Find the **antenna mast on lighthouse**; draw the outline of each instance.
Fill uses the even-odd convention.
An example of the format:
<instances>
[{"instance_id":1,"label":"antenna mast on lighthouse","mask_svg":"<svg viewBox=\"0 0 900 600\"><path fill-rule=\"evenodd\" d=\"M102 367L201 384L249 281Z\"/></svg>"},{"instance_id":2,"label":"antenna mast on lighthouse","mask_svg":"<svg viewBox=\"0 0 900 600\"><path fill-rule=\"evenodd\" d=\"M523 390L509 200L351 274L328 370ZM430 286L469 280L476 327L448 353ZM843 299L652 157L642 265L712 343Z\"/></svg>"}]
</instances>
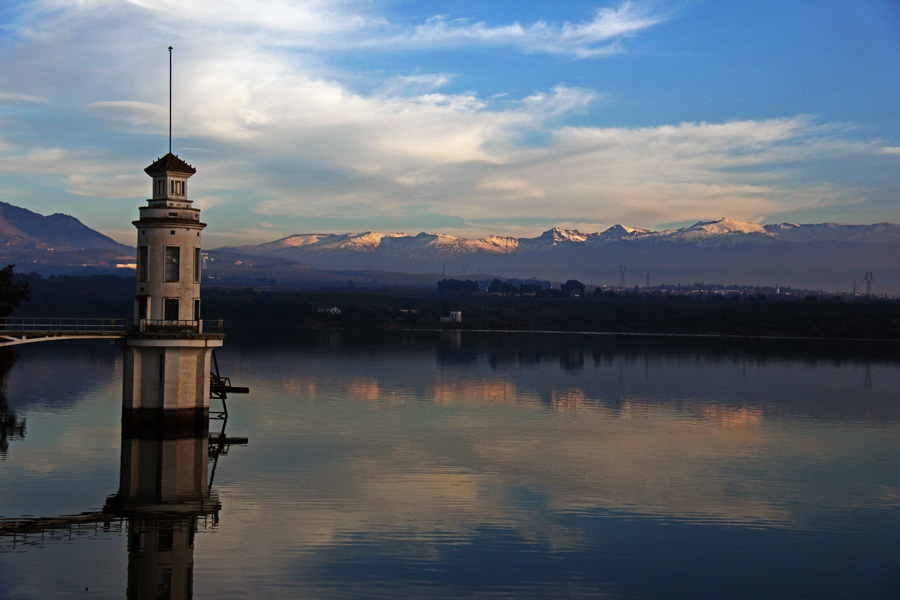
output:
<instances>
[{"instance_id":1,"label":"antenna mast on lighthouse","mask_svg":"<svg viewBox=\"0 0 900 600\"><path fill-rule=\"evenodd\" d=\"M168 46L169 58L169 155L172 151L172 54L173 46Z\"/></svg>"}]
</instances>

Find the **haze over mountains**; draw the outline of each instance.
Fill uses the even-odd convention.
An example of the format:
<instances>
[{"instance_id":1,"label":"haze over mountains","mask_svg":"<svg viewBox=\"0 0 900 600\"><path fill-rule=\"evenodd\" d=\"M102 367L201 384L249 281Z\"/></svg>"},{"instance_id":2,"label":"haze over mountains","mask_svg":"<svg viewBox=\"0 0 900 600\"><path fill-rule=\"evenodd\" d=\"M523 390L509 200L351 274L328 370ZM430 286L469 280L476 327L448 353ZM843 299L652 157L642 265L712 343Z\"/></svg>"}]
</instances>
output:
<instances>
[{"instance_id":1,"label":"haze over mountains","mask_svg":"<svg viewBox=\"0 0 900 600\"><path fill-rule=\"evenodd\" d=\"M379 271L461 278L532 278L562 281L572 278L597 285L620 285L624 266L626 286L646 286L648 271L651 285L701 282L772 285L840 291L864 290L866 272L874 272L876 293L900 294L900 225L778 224L765 225L724 219L702 222L685 228L656 231L617 225L597 234L554 228L534 238L491 236L474 240L437 233L394 233L298 234L264 244L210 249L206 273L220 278L238 269L246 280L257 276L277 279L281 284L308 277L312 270L357 271L337 280L370 283L369 273ZM71 216L60 214L45 216L0 201L0 262L16 264L17 272L37 271L43 275L107 269L124 274L132 272L116 265L134 265L134 249L93 230Z\"/></svg>"}]
</instances>

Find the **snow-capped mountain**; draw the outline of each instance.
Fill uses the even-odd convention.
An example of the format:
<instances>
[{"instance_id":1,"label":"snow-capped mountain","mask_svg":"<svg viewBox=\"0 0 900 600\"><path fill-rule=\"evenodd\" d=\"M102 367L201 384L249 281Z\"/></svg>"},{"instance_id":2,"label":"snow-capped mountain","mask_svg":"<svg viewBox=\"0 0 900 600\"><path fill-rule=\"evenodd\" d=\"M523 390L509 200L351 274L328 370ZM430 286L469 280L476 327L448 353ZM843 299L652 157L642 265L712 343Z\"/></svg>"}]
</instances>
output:
<instances>
[{"instance_id":1,"label":"snow-capped mountain","mask_svg":"<svg viewBox=\"0 0 900 600\"><path fill-rule=\"evenodd\" d=\"M613 239L632 238L644 234L653 233L649 230L629 227L618 224L609 228L600 234L600 237L607 239Z\"/></svg>"},{"instance_id":2,"label":"snow-capped mountain","mask_svg":"<svg viewBox=\"0 0 900 600\"><path fill-rule=\"evenodd\" d=\"M802 225L788 223L765 225L725 218L714 221L700 221L689 227L659 231L615 225L602 232L586 233L571 229L553 228L534 238L516 238L493 235L475 240L438 233L409 234L372 232L339 234L299 234L260 245L226 249L251 255L277 257L320 269L376 269L416 273L440 273L469 276L484 274L505 277L560 279L576 278L597 283L620 284L624 267L627 271L626 285L645 285L648 274L658 283L708 281L847 289L856 281L862 282L866 272L876 272L885 285L895 279L900 293L900 225L882 223L871 225L812 224Z\"/></svg>"},{"instance_id":3,"label":"snow-capped mountain","mask_svg":"<svg viewBox=\"0 0 900 600\"><path fill-rule=\"evenodd\" d=\"M260 245L239 247L235 249L253 254L292 257L323 255L342 251L403 257L411 254L419 256L454 256L483 253L508 255L520 251L554 247L593 246L627 243L664 243L697 244L707 246L804 242L900 243L900 225L884 223L872 225L847 225L833 224L799 225L787 223L764 225L724 218L716 221L702 221L685 228L658 231L615 225L600 233L585 233L575 230L553 228L534 238L515 238L494 235L474 240L437 233L420 233L414 236L403 233L370 232L338 234L298 234Z\"/></svg>"}]
</instances>

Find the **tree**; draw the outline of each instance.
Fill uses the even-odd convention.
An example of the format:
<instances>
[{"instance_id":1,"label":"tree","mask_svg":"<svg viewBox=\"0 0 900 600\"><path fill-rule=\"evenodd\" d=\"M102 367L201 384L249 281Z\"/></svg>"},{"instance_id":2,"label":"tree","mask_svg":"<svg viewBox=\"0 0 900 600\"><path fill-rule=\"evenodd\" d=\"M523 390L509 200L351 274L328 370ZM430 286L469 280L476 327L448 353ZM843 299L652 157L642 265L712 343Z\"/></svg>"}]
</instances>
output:
<instances>
[{"instance_id":1,"label":"tree","mask_svg":"<svg viewBox=\"0 0 900 600\"><path fill-rule=\"evenodd\" d=\"M580 296L584 295L585 288L584 284L577 280L569 280L563 284L560 289L563 294L569 296Z\"/></svg>"},{"instance_id":2,"label":"tree","mask_svg":"<svg viewBox=\"0 0 900 600\"><path fill-rule=\"evenodd\" d=\"M518 291L517 287L507 282L503 282L498 279L494 279L490 284L487 290L489 294L509 296L515 295Z\"/></svg>"},{"instance_id":3,"label":"tree","mask_svg":"<svg viewBox=\"0 0 900 600\"><path fill-rule=\"evenodd\" d=\"M13 283L13 264L0 269L0 317L8 317L15 308L23 301L27 301L29 297L29 289L27 283Z\"/></svg>"},{"instance_id":4,"label":"tree","mask_svg":"<svg viewBox=\"0 0 900 600\"><path fill-rule=\"evenodd\" d=\"M462 281L454 279L444 279L438 282L438 293L441 295L470 295L478 291L478 283L471 280Z\"/></svg>"},{"instance_id":5,"label":"tree","mask_svg":"<svg viewBox=\"0 0 900 600\"><path fill-rule=\"evenodd\" d=\"M519 293L524 296L534 296L540 294L544 289L542 285L535 283L522 283L519 287Z\"/></svg>"}]
</instances>

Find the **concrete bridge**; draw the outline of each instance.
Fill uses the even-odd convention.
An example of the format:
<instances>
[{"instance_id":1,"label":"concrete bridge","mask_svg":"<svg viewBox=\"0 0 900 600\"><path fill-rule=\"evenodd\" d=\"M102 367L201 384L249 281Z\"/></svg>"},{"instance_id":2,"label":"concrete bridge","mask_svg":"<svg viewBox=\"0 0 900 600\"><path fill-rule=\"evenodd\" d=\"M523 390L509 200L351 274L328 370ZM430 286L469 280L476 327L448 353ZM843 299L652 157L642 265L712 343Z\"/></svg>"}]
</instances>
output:
<instances>
[{"instance_id":1,"label":"concrete bridge","mask_svg":"<svg viewBox=\"0 0 900 600\"><path fill-rule=\"evenodd\" d=\"M31 317L8 317L0 319L0 347L64 339L94 339L98 338L123 339L130 335L152 336L161 339L171 338L188 339L193 335L205 337L223 335L223 320L163 320L108 318L53 318Z\"/></svg>"}]
</instances>

